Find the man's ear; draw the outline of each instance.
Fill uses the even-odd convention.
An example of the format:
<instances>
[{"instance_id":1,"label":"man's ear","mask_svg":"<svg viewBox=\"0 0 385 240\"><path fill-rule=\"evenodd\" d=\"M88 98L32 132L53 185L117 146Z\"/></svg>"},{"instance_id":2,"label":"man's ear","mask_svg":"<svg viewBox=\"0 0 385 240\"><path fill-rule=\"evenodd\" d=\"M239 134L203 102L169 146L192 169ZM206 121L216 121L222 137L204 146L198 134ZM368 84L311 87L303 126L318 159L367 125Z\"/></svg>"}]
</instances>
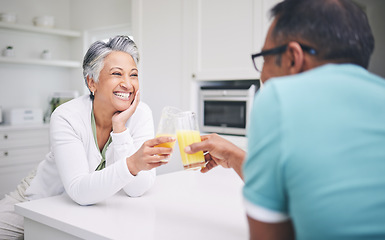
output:
<instances>
[{"instance_id":1,"label":"man's ear","mask_svg":"<svg viewBox=\"0 0 385 240\"><path fill-rule=\"evenodd\" d=\"M289 74L296 74L301 72L304 70L302 70L304 66L304 53L301 47L298 42L291 41L293 42L289 42L287 47L288 61L288 65Z\"/></svg>"},{"instance_id":2,"label":"man's ear","mask_svg":"<svg viewBox=\"0 0 385 240\"><path fill-rule=\"evenodd\" d=\"M88 88L89 88L91 92L95 92L96 89L95 82L92 77L87 76L87 82Z\"/></svg>"}]
</instances>

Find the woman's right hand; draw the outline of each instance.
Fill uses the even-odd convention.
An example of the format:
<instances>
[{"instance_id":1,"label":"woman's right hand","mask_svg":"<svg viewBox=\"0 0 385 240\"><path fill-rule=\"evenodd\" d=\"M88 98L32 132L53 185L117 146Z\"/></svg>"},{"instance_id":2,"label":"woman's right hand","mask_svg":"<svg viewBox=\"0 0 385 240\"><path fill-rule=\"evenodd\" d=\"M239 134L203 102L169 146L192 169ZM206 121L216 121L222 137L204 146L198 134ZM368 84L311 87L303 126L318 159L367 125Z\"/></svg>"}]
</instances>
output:
<instances>
[{"instance_id":1,"label":"woman's right hand","mask_svg":"<svg viewBox=\"0 0 385 240\"><path fill-rule=\"evenodd\" d=\"M174 142L177 140L172 137L168 137L162 136L164 137L158 137L144 142L140 149L134 154L126 159L126 163L129 170L132 175L136 176L140 171L145 170L149 170L153 168L158 167L162 165L167 164L168 161L166 161L174 149L170 148L160 147L154 147L157 145L168 142Z\"/></svg>"}]
</instances>

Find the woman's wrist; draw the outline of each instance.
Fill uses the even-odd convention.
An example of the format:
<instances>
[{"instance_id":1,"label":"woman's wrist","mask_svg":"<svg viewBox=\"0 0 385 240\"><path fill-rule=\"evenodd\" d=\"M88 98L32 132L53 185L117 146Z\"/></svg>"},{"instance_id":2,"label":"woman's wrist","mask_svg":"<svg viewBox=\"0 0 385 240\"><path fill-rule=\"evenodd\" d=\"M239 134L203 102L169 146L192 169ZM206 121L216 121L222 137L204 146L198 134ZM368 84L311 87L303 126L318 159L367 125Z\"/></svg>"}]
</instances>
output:
<instances>
[{"instance_id":1,"label":"woman's wrist","mask_svg":"<svg viewBox=\"0 0 385 240\"><path fill-rule=\"evenodd\" d=\"M115 133L119 133L123 132L127 129L125 125L124 124L122 125L115 124L117 125L113 125L113 132Z\"/></svg>"},{"instance_id":2,"label":"woman's wrist","mask_svg":"<svg viewBox=\"0 0 385 240\"><path fill-rule=\"evenodd\" d=\"M137 168L133 158L133 156L126 158L126 164L128 169L133 176L136 176L140 170Z\"/></svg>"}]
</instances>

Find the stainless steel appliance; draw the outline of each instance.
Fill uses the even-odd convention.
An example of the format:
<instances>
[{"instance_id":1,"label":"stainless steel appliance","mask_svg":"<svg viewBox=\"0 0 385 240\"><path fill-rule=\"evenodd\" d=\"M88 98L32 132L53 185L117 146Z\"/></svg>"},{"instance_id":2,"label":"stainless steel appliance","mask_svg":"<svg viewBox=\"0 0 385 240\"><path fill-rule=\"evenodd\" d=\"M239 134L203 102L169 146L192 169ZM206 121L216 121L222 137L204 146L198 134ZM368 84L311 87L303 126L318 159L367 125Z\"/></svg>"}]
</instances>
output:
<instances>
[{"instance_id":1,"label":"stainless steel appliance","mask_svg":"<svg viewBox=\"0 0 385 240\"><path fill-rule=\"evenodd\" d=\"M248 81L244 84L238 84L230 83L207 86L201 86L200 91L199 104L200 128L202 132L213 132L221 134L242 135L246 135L246 130L247 128L253 101L255 93L259 85L259 81Z\"/></svg>"}]
</instances>

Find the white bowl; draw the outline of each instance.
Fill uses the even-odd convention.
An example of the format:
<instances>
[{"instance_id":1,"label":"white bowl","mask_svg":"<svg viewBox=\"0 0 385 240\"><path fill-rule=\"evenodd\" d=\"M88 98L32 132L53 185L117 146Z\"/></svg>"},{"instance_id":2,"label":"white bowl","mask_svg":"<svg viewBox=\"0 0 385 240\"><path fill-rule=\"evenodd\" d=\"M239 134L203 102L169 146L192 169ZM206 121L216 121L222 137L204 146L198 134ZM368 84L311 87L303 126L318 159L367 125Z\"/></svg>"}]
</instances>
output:
<instances>
[{"instance_id":1,"label":"white bowl","mask_svg":"<svg viewBox=\"0 0 385 240\"><path fill-rule=\"evenodd\" d=\"M42 27L46 27L50 28L54 27L54 17L52 16L38 16L40 17L36 17L33 19L33 23L35 26Z\"/></svg>"},{"instance_id":2,"label":"white bowl","mask_svg":"<svg viewBox=\"0 0 385 240\"><path fill-rule=\"evenodd\" d=\"M3 22L10 23L14 23L16 22L16 18L17 18L15 13L0 13L0 21Z\"/></svg>"}]
</instances>

